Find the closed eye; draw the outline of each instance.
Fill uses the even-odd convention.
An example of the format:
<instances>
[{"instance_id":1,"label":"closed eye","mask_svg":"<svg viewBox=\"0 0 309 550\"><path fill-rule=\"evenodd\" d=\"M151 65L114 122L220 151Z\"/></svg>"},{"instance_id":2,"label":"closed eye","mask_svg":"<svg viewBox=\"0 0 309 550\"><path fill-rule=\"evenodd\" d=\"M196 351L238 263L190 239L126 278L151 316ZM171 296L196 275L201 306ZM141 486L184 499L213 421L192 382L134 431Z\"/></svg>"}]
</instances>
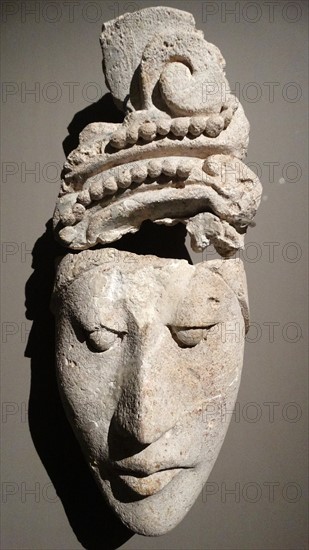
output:
<instances>
[{"instance_id":1,"label":"closed eye","mask_svg":"<svg viewBox=\"0 0 309 550\"><path fill-rule=\"evenodd\" d=\"M180 348L192 348L198 345L202 340L206 340L209 332L217 323L205 326L191 327L186 327L170 326L168 327L170 331L173 338L176 342Z\"/></svg>"},{"instance_id":2,"label":"closed eye","mask_svg":"<svg viewBox=\"0 0 309 550\"><path fill-rule=\"evenodd\" d=\"M77 337L80 342L85 342L87 346L90 351L98 353L106 351L110 349L115 343L123 338L126 333L124 331L120 331L104 326L97 327L92 331L87 330L78 323L74 323L74 327L75 333Z\"/></svg>"},{"instance_id":3,"label":"closed eye","mask_svg":"<svg viewBox=\"0 0 309 550\"><path fill-rule=\"evenodd\" d=\"M94 352L103 352L109 350L123 335L123 333L109 329L105 327L101 327L89 333L86 338L86 342L89 349Z\"/></svg>"}]
</instances>

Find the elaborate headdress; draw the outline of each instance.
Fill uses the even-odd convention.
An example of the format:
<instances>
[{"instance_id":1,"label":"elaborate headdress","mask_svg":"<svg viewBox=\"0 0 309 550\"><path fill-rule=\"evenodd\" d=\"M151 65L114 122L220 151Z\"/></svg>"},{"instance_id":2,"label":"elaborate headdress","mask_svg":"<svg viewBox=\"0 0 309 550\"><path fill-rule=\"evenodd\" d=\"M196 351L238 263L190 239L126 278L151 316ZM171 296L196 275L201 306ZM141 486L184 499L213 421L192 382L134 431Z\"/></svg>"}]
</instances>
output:
<instances>
[{"instance_id":1,"label":"elaborate headdress","mask_svg":"<svg viewBox=\"0 0 309 550\"><path fill-rule=\"evenodd\" d=\"M80 250L116 241L125 234L137 232L143 221L148 220L158 224L172 225L180 222L186 225L194 249L201 251L211 242L221 255L228 257L243 246L244 235L256 212L261 196L261 186L257 176L242 163L248 144L249 125L241 105L231 93L224 72L225 61L217 47L205 41L202 32L196 30L193 15L175 9L155 7L124 15L104 25L101 39L104 61L103 65L106 82L117 106L126 113L123 123L115 124L99 122L88 125L80 135L80 145L69 156L64 168L64 176L54 216L54 229L60 242L71 249ZM167 9L169 17L168 29L178 29L167 31L166 18Z\"/></svg>"}]
</instances>

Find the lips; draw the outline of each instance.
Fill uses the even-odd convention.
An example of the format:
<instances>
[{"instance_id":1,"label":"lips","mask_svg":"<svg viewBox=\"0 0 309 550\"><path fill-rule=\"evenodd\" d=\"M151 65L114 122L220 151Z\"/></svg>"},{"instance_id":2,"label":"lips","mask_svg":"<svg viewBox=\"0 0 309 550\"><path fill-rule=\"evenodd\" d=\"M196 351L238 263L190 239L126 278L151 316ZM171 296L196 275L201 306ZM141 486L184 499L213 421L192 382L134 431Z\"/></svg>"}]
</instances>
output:
<instances>
[{"instance_id":1,"label":"lips","mask_svg":"<svg viewBox=\"0 0 309 550\"><path fill-rule=\"evenodd\" d=\"M136 473L124 470L119 470L117 474L123 483L132 490L136 493L142 496L150 496L160 491L177 475L185 468L177 467L179 468L167 469L163 469L155 472L149 475L136 475Z\"/></svg>"}]
</instances>

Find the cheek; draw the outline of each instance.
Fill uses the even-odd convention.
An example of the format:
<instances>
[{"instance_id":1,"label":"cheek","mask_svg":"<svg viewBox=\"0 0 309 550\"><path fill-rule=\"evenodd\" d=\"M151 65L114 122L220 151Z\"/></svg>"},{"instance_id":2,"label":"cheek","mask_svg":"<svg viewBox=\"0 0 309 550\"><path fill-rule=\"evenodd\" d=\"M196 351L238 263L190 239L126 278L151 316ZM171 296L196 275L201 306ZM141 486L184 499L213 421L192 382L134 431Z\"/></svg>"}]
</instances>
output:
<instances>
[{"instance_id":1,"label":"cheek","mask_svg":"<svg viewBox=\"0 0 309 550\"><path fill-rule=\"evenodd\" d=\"M208 399L218 396L228 394L235 381L239 381L243 363L244 341L244 331L243 320L232 324L236 326L236 333L228 332L227 327L228 325L224 323L216 325L207 335L206 339L201 341L196 347L190 350L191 356L191 367L198 376L204 396Z\"/></svg>"},{"instance_id":2,"label":"cheek","mask_svg":"<svg viewBox=\"0 0 309 550\"><path fill-rule=\"evenodd\" d=\"M57 338L56 366L60 392L68 418L74 430L80 438L89 441L94 445L94 440L98 440L96 446L107 437L108 429L119 397L120 385L119 381L121 373L122 358L120 348L116 347L103 353L94 353L89 350L85 342L78 341L71 325L63 322Z\"/></svg>"},{"instance_id":3,"label":"cheek","mask_svg":"<svg viewBox=\"0 0 309 550\"><path fill-rule=\"evenodd\" d=\"M204 372L203 379L204 396L203 411L202 415L203 423L204 440L208 455L212 453L215 457L216 450L222 443L228 428L237 397L243 363L244 337L243 323L239 322L240 329L237 333L228 335L226 331L226 325L221 327L217 334L208 339L208 356L207 367Z\"/></svg>"}]
</instances>

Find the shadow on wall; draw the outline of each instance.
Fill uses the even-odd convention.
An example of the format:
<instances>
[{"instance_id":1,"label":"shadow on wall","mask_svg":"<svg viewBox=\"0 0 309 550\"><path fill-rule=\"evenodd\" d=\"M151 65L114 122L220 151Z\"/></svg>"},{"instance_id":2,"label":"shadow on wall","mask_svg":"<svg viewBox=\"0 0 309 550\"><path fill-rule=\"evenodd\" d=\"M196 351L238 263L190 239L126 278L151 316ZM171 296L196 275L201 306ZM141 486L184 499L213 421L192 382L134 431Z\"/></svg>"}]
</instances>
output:
<instances>
[{"instance_id":1,"label":"shadow on wall","mask_svg":"<svg viewBox=\"0 0 309 550\"><path fill-rule=\"evenodd\" d=\"M65 251L53 238L52 219L46 223L46 231L36 242L32 252L33 259L32 264L33 272L26 284L26 317L33 322L24 356L31 358L31 387L29 401L29 426L34 445L63 505L72 529L82 545L88 550L113 550L124 544L134 533L124 527L105 503L94 481L82 454L80 447L66 418L58 392L55 368L55 333L54 320L49 308L55 272L55 258L64 255ZM184 243L186 231L184 226L179 224L171 228L145 222L138 234L125 236L116 243L112 243L113 248L130 251L139 254L155 254L160 257L183 258L191 261ZM68 127L69 133L62 144L66 155L78 145L78 135L85 126L91 122L98 121L121 122L123 116L116 110L109 93L96 103L76 114Z\"/></svg>"},{"instance_id":2,"label":"shadow on wall","mask_svg":"<svg viewBox=\"0 0 309 550\"><path fill-rule=\"evenodd\" d=\"M68 156L70 152L78 146L79 142L79 135L86 125L95 122L102 122L119 123L123 121L124 115L115 106L111 94L107 93L97 102L76 113L69 125L68 128L69 135L63 140L63 149L66 156Z\"/></svg>"}]
</instances>

